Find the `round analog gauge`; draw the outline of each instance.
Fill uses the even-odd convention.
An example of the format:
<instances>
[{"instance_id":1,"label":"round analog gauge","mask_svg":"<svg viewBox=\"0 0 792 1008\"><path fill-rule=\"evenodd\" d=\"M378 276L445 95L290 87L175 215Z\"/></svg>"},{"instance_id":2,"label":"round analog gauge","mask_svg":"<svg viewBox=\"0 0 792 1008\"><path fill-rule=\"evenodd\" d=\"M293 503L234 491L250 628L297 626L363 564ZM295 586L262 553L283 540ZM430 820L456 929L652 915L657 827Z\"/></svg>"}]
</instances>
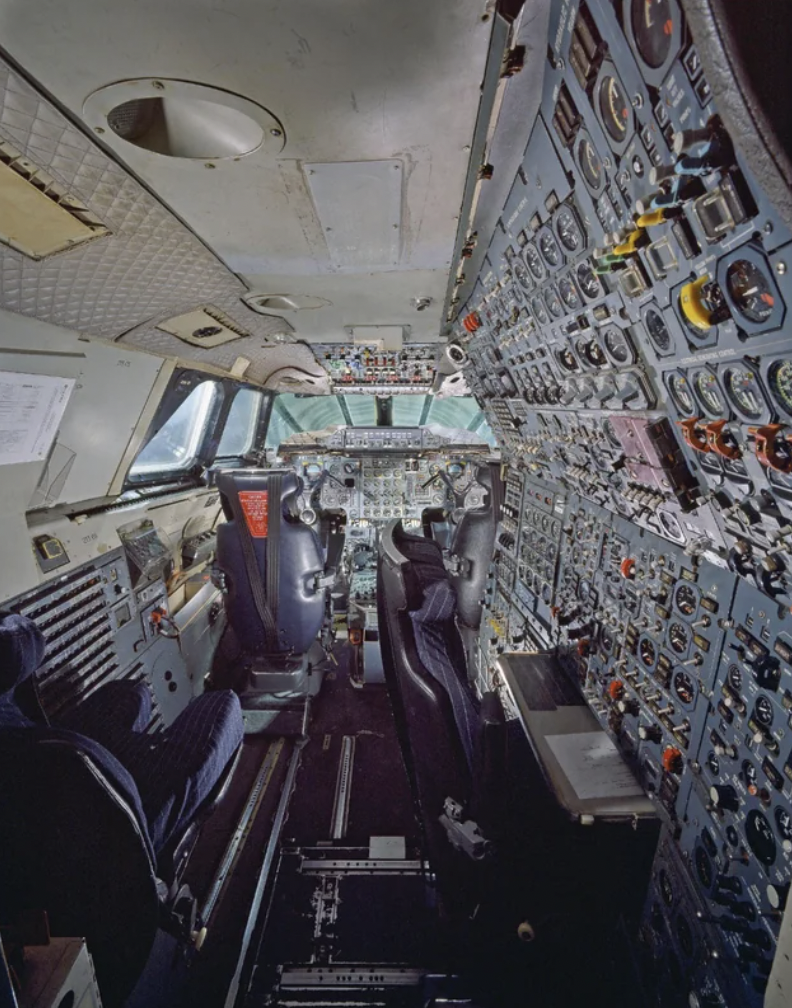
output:
<instances>
[{"instance_id":1,"label":"round analog gauge","mask_svg":"<svg viewBox=\"0 0 792 1008\"><path fill-rule=\"evenodd\" d=\"M714 415L723 416L728 410L715 376L712 372L704 370L696 373L693 379L693 386L698 398L705 410Z\"/></svg>"},{"instance_id":2,"label":"round analog gauge","mask_svg":"<svg viewBox=\"0 0 792 1008\"><path fill-rule=\"evenodd\" d=\"M700 881L705 889L709 889L712 884L714 878L712 865L709 857L703 847L699 846L695 852L695 864L697 873Z\"/></svg>"},{"instance_id":3,"label":"round analog gauge","mask_svg":"<svg viewBox=\"0 0 792 1008\"><path fill-rule=\"evenodd\" d=\"M589 262L586 261L578 265L576 272L578 283L583 293L587 298L592 299L598 297L601 292L601 287L598 279Z\"/></svg>"},{"instance_id":4,"label":"round analog gauge","mask_svg":"<svg viewBox=\"0 0 792 1008\"><path fill-rule=\"evenodd\" d=\"M615 639L611 631L607 628L603 628L600 637L600 645L603 651L608 654L612 652L615 644Z\"/></svg>"},{"instance_id":5,"label":"round analog gauge","mask_svg":"<svg viewBox=\"0 0 792 1008\"><path fill-rule=\"evenodd\" d=\"M710 856L714 858L716 857L718 849L716 843L708 829L704 828L701 834L701 841L705 849Z\"/></svg>"},{"instance_id":6,"label":"round analog gauge","mask_svg":"<svg viewBox=\"0 0 792 1008\"><path fill-rule=\"evenodd\" d=\"M448 462L446 468L447 473L452 479L456 479L463 475L465 471L465 468L463 464L458 462Z\"/></svg>"},{"instance_id":7,"label":"round analog gauge","mask_svg":"<svg viewBox=\"0 0 792 1008\"><path fill-rule=\"evenodd\" d=\"M711 775L715 777L719 776L720 772L720 763L718 755L714 751L710 751L707 757L706 762L707 767Z\"/></svg>"},{"instance_id":8,"label":"round analog gauge","mask_svg":"<svg viewBox=\"0 0 792 1008\"><path fill-rule=\"evenodd\" d=\"M728 670L727 677L729 684L735 692L740 693L743 683L743 678L741 669L736 665L731 665Z\"/></svg>"},{"instance_id":9,"label":"round analog gauge","mask_svg":"<svg viewBox=\"0 0 792 1008\"><path fill-rule=\"evenodd\" d=\"M684 670L678 670L673 677L673 688L674 692L681 702L686 705L692 704L696 695L696 689L692 679Z\"/></svg>"},{"instance_id":10,"label":"round analog gauge","mask_svg":"<svg viewBox=\"0 0 792 1008\"><path fill-rule=\"evenodd\" d=\"M304 468L304 474L306 479L310 482L315 482L321 475L323 470L321 465L314 463L307 463Z\"/></svg>"},{"instance_id":11,"label":"round analog gauge","mask_svg":"<svg viewBox=\"0 0 792 1008\"><path fill-rule=\"evenodd\" d=\"M645 321L650 337L657 348L661 353L668 351L671 347L672 339L666 323L661 313L652 307L646 311Z\"/></svg>"},{"instance_id":12,"label":"round analog gauge","mask_svg":"<svg viewBox=\"0 0 792 1008\"><path fill-rule=\"evenodd\" d=\"M727 394L735 409L742 415L750 420L756 420L761 417L764 407L763 400L756 375L753 369L742 365L727 368L724 374L724 382Z\"/></svg>"},{"instance_id":13,"label":"round analog gauge","mask_svg":"<svg viewBox=\"0 0 792 1008\"><path fill-rule=\"evenodd\" d=\"M549 325L550 319L542 299L537 296L532 299L531 304L532 311L537 322L541 326Z\"/></svg>"},{"instance_id":14,"label":"round analog gauge","mask_svg":"<svg viewBox=\"0 0 792 1008\"><path fill-rule=\"evenodd\" d=\"M669 627L668 638L670 647L678 654L685 654L689 646L689 639L687 627L683 624L678 622L672 622Z\"/></svg>"},{"instance_id":15,"label":"round analog gauge","mask_svg":"<svg viewBox=\"0 0 792 1008\"><path fill-rule=\"evenodd\" d=\"M530 243L525 247L523 255L527 264L531 272L535 278L540 280L544 278L546 271L539 254L534 244Z\"/></svg>"},{"instance_id":16,"label":"round analog gauge","mask_svg":"<svg viewBox=\"0 0 792 1008\"><path fill-rule=\"evenodd\" d=\"M774 812L774 816L777 830L783 841L786 841L785 846L792 845L792 817L788 811L782 806L777 806Z\"/></svg>"},{"instance_id":17,"label":"round analog gauge","mask_svg":"<svg viewBox=\"0 0 792 1008\"><path fill-rule=\"evenodd\" d=\"M530 291L534 285L528 268L520 258L515 258L512 263L512 270L518 282L523 289Z\"/></svg>"},{"instance_id":18,"label":"round analog gauge","mask_svg":"<svg viewBox=\"0 0 792 1008\"><path fill-rule=\"evenodd\" d=\"M737 259L728 266L726 274L726 285L728 293L739 311L748 321L758 324L764 323L772 316L775 305L775 297L769 280L764 272L753 262L747 259Z\"/></svg>"},{"instance_id":19,"label":"round analog gauge","mask_svg":"<svg viewBox=\"0 0 792 1008\"><path fill-rule=\"evenodd\" d=\"M569 348L563 348L562 350L558 351L557 358L560 365L565 371L572 372L579 370L579 365L571 349Z\"/></svg>"},{"instance_id":20,"label":"round analog gauge","mask_svg":"<svg viewBox=\"0 0 792 1008\"><path fill-rule=\"evenodd\" d=\"M742 762L741 769L741 776L750 793L754 793L757 786L758 776L758 772L755 766L751 761L746 759Z\"/></svg>"},{"instance_id":21,"label":"round analog gauge","mask_svg":"<svg viewBox=\"0 0 792 1008\"><path fill-rule=\"evenodd\" d=\"M612 359L618 364L627 364L632 362L634 356L629 340L622 330L615 326L608 326L603 335L605 346Z\"/></svg>"},{"instance_id":22,"label":"round analog gauge","mask_svg":"<svg viewBox=\"0 0 792 1008\"><path fill-rule=\"evenodd\" d=\"M748 812L745 822L745 834L749 847L755 855L764 865L769 866L773 864L776 857L777 845L769 822L762 812L756 809L752 809Z\"/></svg>"},{"instance_id":23,"label":"round analog gauge","mask_svg":"<svg viewBox=\"0 0 792 1008\"><path fill-rule=\"evenodd\" d=\"M692 930L688 919L683 915L679 913L674 923L674 931L676 935L678 943L684 954L688 958L692 957L695 951L695 943Z\"/></svg>"},{"instance_id":24,"label":"round analog gauge","mask_svg":"<svg viewBox=\"0 0 792 1008\"><path fill-rule=\"evenodd\" d=\"M642 638L639 643L638 653L641 660L645 666L650 667L654 665L656 658L656 650L654 645L650 639L646 638Z\"/></svg>"},{"instance_id":25,"label":"round analog gauge","mask_svg":"<svg viewBox=\"0 0 792 1008\"><path fill-rule=\"evenodd\" d=\"M761 694L756 699L753 716L756 721L765 728L771 726L773 719L773 706L769 699L765 696Z\"/></svg>"},{"instance_id":26,"label":"round analog gauge","mask_svg":"<svg viewBox=\"0 0 792 1008\"><path fill-rule=\"evenodd\" d=\"M631 0L631 23L637 50L644 63L652 69L659 69L669 56L673 34L673 12L671 0Z\"/></svg>"},{"instance_id":27,"label":"round analog gauge","mask_svg":"<svg viewBox=\"0 0 792 1008\"><path fill-rule=\"evenodd\" d=\"M577 159L584 179L589 188L595 192L599 191L603 181L603 166L599 156L588 138L583 137L578 144L577 151Z\"/></svg>"},{"instance_id":28,"label":"round analog gauge","mask_svg":"<svg viewBox=\"0 0 792 1008\"><path fill-rule=\"evenodd\" d=\"M561 264L562 256L561 251L553 235L549 230L545 229L540 235L538 242L539 250L546 263L552 267L556 267Z\"/></svg>"},{"instance_id":29,"label":"round analog gauge","mask_svg":"<svg viewBox=\"0 0 792 1008\"><path fill-rule=\"evenodd\" d=\"M698 599L695 589L688 584L682 583L676 588L675 595L675 603L677 608L681 614L688 617L693 616L696 611L698 603Z\"/></svg>"},{"instance_id":30,"label":"round analog gauge","mask_svg":"<svg viewBox=\"0 0 792 1008\"><path fill-rule=\"evenodd\" d=\"M621 84L614 76L607 75L602 78L599 90L599 108L607 132L611 139L617 143L624 141L627 136L631 112L630 103Z\"/></svg>"},{"instance_id":31,"label":"round analog gauge","mask_svg":"<svg viewBox=\"0 0 792 1008\"><path fill-rule=\"evenodd\" d=\"M768 373L768 384L772 395L778 406L788 414L792 416L792 359L776 361L770 367Z\"/></svg>"},{"instance_id":32,"label":"round analog gauge","mask_svg":"<svg viewBox=\"0 0 792 1008\"><path fill-rule=\"evenodd\" d=\"M578 587L578 597L583 601L587 600L591 595L592 587L590 580L581 577Z\"/></svg>"},{"instance_id":33,"label":"round analog gauge","mask_svg":"<svg viewBox=\"0 0 792 1008\"><path fill-rule=\"evenodd\" d=\"M544 299L548 310L554 318L561 318L565 314L564 307L554 287L551 287L544 292Z\"/></svg>"},{"instance_id":34,"label":"round analog gauge","mask_svg":"<svg viewBox=\"0 0 792 1008\"><path fill-rule=\"evenodd\" d=\"M734 825L731 824L726 827L726 837L728 842L731 846L736 847L740 845L740 837L738 832Z\"/></svg>"},{"instance_id":35,"label":"round analog gauge","mask_svg":"<svg viewBox=\"0 0 792 1008\"><path fill-rule=\"evenodd\" d=\"M621 448L621 443L618 437L611 421L608 417L605 417L602 424L603 430L607 438L613 447L618 449Z\"/></svg>"},{"instance_id":36,"label":"round analog gauge","mask_svg":"<svg viewBox=\"0 0 792 1008\"><path fill-rule=\"evenodd\" d=\"M595 367L600 367L607 364L607 359L603 350L599 343L594 339L582 339L577 342L576 347L579 354Z\"/></svg>"},{"instance_id":37,"label":"round analog gauge","mask_svg":"<svg viewBox=\"0 0 792 1008\"><path fill-rule=\"evenodd\" d=\"M564 248L571 253L575 253L583 248L585 240L581 227L574 212L569 207L565 206L558 211L554 224L556 233Z\"/></svg>"},{"instance_id":38,"label":"round analog gauge","mask_svg":"<svg viewBox=\"0 0 792 1008\"><path fill-rule=\"evenodd\" d=\"M673 887L666 871L662 868L658 875L658 879L660 894L664 903L669 907L673 904L675 897Z\"/></svg>"},{"instance_id":39,"label":"round analog gauge","mask_svg":"<svg viewBox=\"0 0 792 1008\"><path fill-rule=\"evenodd\" d=\"M575 287L574 283L570 277L564 277L559 282L558 287L559 295L566 306L571 312L578 311L582 306L582 301Z\"/></svg>"},{"instance_id":40,"label":"round analog gauge","mask_svg":"<svg viewBox=\"0 0 792 1008\"><path fill-rule=\"evenodd\" d=\"M677 373L670 376L669 383L669 390L676 406L681 413L691 415L695 413L695 402L686 378L682 375Z\"/></svg>"}]
</instances>

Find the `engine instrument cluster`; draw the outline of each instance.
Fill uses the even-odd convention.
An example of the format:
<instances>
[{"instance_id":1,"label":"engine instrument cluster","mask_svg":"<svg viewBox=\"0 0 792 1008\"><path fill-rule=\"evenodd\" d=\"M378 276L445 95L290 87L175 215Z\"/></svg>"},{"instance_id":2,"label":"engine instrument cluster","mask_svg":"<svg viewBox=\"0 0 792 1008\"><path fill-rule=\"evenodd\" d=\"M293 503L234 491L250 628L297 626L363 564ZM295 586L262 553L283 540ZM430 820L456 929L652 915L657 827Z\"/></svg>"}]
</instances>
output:
<instances>
[{"instance_id":1,"label":"engine instrument cluster","mask_svg":"<svg viewBox=\"0 0 792 1008\"><path fill-rule=\"evenodd\" d=\"M660 1007L698 1005L758 1008L763 1002L792 874L792 346L786 334L787 306L792 304L792 235L767 198L720 116L678 0L553 0L541 107L496 228L471 240L486 247L483 265L461 304L453 335L468 353L464 374L498 440L506 468L500 521L479 640L477 682L488 689L499 652L557 646L595 714L625 755L664 822L638 941L650 1001Z\"/></svg>"},{"instance_id":2,"label":"engine instrument cluster","mask_svg":"<svg viewBox=\"0 0 792 1008\"><path fill-rule=\"evenodd\" d=\"M418 344L405 345L399 350L385 350L375 346L321 344L312 346L317 359L329 374L333 394L373 394L385 396L402 393L427 393L431 391L437 371L435 358L436 346L429 344L422 345Z\"/></svg>"}]
</instances>

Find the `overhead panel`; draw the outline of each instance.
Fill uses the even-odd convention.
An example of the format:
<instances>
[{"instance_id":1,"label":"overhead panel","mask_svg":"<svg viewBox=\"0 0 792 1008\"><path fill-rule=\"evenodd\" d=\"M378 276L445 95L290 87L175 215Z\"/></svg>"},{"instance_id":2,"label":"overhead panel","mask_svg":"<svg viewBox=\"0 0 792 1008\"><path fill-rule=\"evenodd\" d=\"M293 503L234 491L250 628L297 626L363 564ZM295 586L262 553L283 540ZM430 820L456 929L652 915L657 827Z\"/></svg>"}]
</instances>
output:
<instances>
[{"instance_id":1,"label":"overhead panel","mask_svg":"<svg viewBox=\"0 0 792 1008\"><path fill-rule=\"evenodd\" d=\"M327 244L332 264L337 268L354 270L396 265L399 260L401 234L402 164L398 159L378 161L306 164L305 169L307 182Z\"/></svg>"}]
</instances>

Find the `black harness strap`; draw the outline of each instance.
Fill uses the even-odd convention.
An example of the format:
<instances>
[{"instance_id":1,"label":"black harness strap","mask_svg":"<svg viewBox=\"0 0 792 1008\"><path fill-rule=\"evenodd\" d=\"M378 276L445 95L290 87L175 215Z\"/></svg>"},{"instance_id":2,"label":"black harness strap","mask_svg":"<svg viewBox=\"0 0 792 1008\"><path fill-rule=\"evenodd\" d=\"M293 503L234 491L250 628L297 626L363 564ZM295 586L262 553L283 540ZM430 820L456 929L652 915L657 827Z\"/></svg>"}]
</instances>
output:
<instances>
[{"instance_id":1,"label":"black harness strap","mask_svg":"<svg viewBox=\"0 0 792 1008\"><path fill-rule=\"evenodd\" d=\"M252 538L238 494L232 496L232 505L238 525L244 561L253 600L265 634L265 645L268 650L277 650L278 642L276 621L265 594L262 580ZM279 479L278 495L275 499L277 508L275 525L279 528L280 520L280 477ZM267 548L268 588L269 590L270 549L269 544ZM272 478L267 485L272 495ZM277 600L277 587L274 596Z\"/></svg>"},{"instance_id":2,"label":"black harness strap","mask_svg":"<svg viewBox=\"0 0 792 1008\"><path fill-rule=\"evenodd\" d=\"M267 544L267 600L276 625L279 611L279 581L281 524L282 504L281 500L283 480L283 473L272 473L269 477L269 490L270 514L276 519L270 523Z\"/></svg>"}]
</instances>

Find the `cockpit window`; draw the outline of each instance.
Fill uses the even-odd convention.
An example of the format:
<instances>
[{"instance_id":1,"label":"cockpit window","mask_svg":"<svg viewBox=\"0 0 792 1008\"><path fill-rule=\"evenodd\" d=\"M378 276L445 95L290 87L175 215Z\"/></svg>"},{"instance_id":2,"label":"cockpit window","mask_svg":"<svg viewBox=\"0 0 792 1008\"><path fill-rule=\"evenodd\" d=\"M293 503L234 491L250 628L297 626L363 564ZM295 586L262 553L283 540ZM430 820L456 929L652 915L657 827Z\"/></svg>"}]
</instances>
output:
<instances>
[{"instance_id":1,"label":"cockpit window","mask_svg":"<svg viewBox=\"0 0 792 1008\"><path fill-rule=\"evenodd\" d=\"M234 397L217 451L217 457L226 458L244 456L253 446L263 399L263 393L252 389L239 389Z\"/></svg>"},{"instance_id":2,"label":"cockpit window","mask_svg":"<svg viewBox=\"0 0 792 1008\"><path fill-rule=\"evenodd\" d=\"M148 442L138 455L129 472L130 477L145 477L157 473L169 473L186 470L193 464L204 436L211 413L219 393L218 384L212 381L205 381L196 386L189 395Z\"/></svg>"}]
</instances>

